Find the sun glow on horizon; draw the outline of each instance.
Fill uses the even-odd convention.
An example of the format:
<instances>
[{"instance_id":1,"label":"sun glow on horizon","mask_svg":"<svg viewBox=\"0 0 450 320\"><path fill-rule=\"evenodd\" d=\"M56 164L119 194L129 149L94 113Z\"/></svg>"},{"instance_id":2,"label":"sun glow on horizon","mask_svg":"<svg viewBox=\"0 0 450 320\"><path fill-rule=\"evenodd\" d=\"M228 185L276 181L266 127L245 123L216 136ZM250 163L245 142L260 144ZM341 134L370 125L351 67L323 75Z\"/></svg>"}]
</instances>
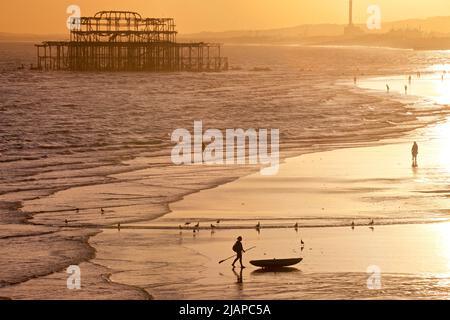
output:
<instances>
[{"instance_id":1,"label":"sun glow on horizon","mask_svg":"<svg viewBox=\"0 0 450 320\"><path fill-rule=\"evenodd\" d=\"M187 6L183 0L78 0L75 4L81 7L83 15L92 15L99 11L106 10L125 10L136 11L147 17L174 17L181 33L208 31L247 30L281 28L309 24L346 24L348 20L348 0L317 0L313 1L305 0L217 0L210 2L203 0L190 0ZM31 33L65 33L66 8L73 3L68 1L43 0L39 1L19 0L11 1L5 0L0 2L0 32ZM410 1L404 0L378 0L377 4L381 7L383 22L387 22L410 19L423 19L428 17L445 16L450 16L450 7L447 0ZM353 0L353 7L354 23L365 24L368 18L367 10L369 6L373 4L373 0Z\"/></svg>"}]
</instances>

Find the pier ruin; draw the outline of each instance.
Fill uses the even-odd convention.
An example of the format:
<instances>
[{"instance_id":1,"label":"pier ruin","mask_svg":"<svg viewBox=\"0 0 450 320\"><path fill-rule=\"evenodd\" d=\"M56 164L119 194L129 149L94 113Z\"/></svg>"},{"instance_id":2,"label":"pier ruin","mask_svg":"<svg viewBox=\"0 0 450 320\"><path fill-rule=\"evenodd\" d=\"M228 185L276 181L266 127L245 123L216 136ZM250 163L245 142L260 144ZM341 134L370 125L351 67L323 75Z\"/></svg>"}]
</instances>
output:
<instances>
[{"instance_id":1,"label":"pier ruin","mask_svg":"<svg viewBox=\"0 0 450 320\"><path fill-rule=\"evenodd\" d=\"M104 11L96 13L94 17L73 18L69 41L47 41L37 45L37 69L42 70L97 71L138 71L163 72L190 71L194 72L213 71L222 71L228 69L228 61L226 57L221 57L221 44L197 42L177 43L176 38L177 34L174 19L170 18L143 18L137 12L119 11Z\"/></svg>"}]
</instances>

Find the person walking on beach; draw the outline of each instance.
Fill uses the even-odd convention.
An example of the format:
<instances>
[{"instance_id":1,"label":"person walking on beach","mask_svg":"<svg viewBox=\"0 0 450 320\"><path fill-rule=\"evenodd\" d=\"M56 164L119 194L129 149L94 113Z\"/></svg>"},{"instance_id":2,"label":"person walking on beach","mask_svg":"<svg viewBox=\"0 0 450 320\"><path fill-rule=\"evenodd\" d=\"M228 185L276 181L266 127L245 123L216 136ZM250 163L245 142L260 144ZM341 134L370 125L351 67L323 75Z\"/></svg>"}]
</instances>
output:
<instances>
[{"instance_id":1,"label":"person walking on beach","mask_svg":"<svg viewBox=\"0 0 450 320\"><path fill-rule=\"evenodd\" d=\"M387 93L391 92L390 91L390 87L387 83L386 85Z\"/></svg>"},{"instance_id":2,"label":"person walking on beach","mask_svg":"<svg viewBox=\"0 0 450 320\"><path fill-rule=\"evenodd\" d=\"M236 243L234 244L232 249L237 254L236 258L232 264L233 268L235 267L235 263L238 261L240 262L241 268L245 268L245 267L242 262L242 257L243 259L242 253L244 252L245 254L245 250L243 248L242 242L242 238L240 235L237 239Z\"/></svg>"},{"instance_id":3,"label":"person walking on beach","mask_svg":"<svg viewBox=\"0 0 450 320\"><path fill-rule=\"evenodd\" d=\"M417 163L418 148L418 144L415 142L414 141L411 152L412 154L412 165L413 167L417 167L418 166Z\"/></svg>"}]
</instances>

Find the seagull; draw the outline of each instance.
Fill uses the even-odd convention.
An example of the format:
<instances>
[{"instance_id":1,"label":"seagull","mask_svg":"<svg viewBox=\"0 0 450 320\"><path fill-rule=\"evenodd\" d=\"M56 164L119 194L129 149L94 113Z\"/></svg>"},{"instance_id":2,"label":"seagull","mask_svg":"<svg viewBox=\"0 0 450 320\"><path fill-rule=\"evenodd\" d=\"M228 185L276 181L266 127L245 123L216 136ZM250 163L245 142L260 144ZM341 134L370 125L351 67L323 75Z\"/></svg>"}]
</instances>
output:
<instances>
[{"instance_id":1,"label":"seagull","mask_svg":"<svg viewBox=\"0 0 450 320\"><path fill-rule=\"evenodd\" d=\"M191 224L191 222L186 222L185 225L187 226Z\"/></svg>"},{"instance_id":2,"label":"seagull","mask_svg":"<svg viewBox=\"0 0 450 320\"><path fill-rule=\"evenodd\" d=\"M219 224L221 223L221 220L217 220L216 223Z\"/></svg>"},{"instance_id":3,"label":"seagull","mask_svg":"<svg viewBox=\"0 0 450 320\"><path fill-rule=\"evenodd\" d=\"M200 223L196 223L198 224L194 227L198 229L200 227Z\"/></svg>"}]
</instances>

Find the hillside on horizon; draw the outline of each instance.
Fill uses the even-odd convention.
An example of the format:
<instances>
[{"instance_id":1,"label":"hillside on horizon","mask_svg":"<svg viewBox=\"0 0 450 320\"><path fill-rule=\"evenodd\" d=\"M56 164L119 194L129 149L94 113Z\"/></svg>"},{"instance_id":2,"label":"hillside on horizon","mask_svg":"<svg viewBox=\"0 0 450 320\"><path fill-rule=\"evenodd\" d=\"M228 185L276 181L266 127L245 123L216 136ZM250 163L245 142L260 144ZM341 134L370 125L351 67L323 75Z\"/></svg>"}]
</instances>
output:
<instances>
[{"instance_id":1,"label":"hillside on horizon","mask_svg":"<svg viewBox=\"0 0 450 320\"><path fill-rule=\"evenodd\" d=\"M217 32L210 32L208 31L188 34L180 33L178 37L180 41L218 41L226 43L284 43L291 42L298 43L309 38L324 37L333 37L342 36L347 25L341 24L323 23L325 24L306 24L290 27L270 29L250 30L233 30ZM427 35L436 37L443 36L450 36L450 16L444 16L440 17L432 17L424 19L410 19L383 23L381 30L372 31L362 24L356 25L367 34L379 34L388 33L394 30L418 30ZM32 41L39 42L49 40L67 40L70 34L20 34L0 32L0 41L5 42L15 42L20 41L27 42Z\"/></svg>"},{"instance_id":2,"label":"hillside on horizon","mask_svg":"<svg viewBox=\"0 0 450 320\"><path fill-rule=\"evenodd\" d=\"M273 29L253 30L235 30L219 32L203 32L191 34L180 34L180 39L231 42L256 42L259 40L263 42L282 42L297 41L303 39L315 37L329 37L342 36L347 25L345 24L333 24L307 24L290 27ZM419 30L425 34L432 36L450 36L450 16L443 16L441 17L432 17L424 19L411 19L382 23L381 30L372 31L367 29L366 25L360 24L356 25L368 34L380 34L387 33L393 30Z\"/></svg>"}]
</instances>

